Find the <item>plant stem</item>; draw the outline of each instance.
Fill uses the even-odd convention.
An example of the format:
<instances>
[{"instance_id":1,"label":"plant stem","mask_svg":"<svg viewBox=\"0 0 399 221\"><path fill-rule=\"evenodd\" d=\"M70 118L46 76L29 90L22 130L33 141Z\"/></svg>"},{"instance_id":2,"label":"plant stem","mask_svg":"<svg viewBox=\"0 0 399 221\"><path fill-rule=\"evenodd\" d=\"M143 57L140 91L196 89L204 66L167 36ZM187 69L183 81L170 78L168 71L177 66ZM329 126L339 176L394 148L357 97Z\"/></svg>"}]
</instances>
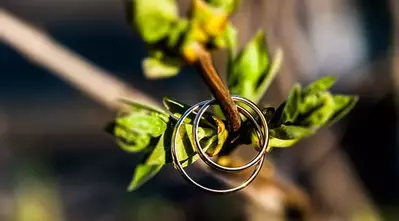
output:
<instances>
[{"instance_id":1,"label":"plant stem","mask_svg":"<svg viewBox=\"0 0 399 221\"><path fill-rule=\"evenodd\" d=\"M194 64L204 81L219 104L227 120L227 127L230 132L237 132L240 128L241 124L241 120L236 105L232 99L229 92L227 88L218 74L213 64L212 59L210 53L205 50L201 47L197 47L196 52L197 58L198 58Z\"/></svg>"}]
</instances>

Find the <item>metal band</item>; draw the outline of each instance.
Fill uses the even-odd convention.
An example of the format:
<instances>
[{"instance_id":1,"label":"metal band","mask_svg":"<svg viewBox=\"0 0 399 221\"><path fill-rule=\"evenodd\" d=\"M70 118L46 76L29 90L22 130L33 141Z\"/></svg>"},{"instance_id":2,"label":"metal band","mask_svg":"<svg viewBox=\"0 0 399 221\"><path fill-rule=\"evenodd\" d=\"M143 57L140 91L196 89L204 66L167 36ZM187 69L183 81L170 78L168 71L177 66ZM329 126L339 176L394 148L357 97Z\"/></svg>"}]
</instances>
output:
<instances>
[{"instance_id":1,"label":"metal band","mask_svg":"<svg viewBox=\"0 0 399 221\"><path fill-rule=\"evenodd\" d=\"M263 130L263 137L264 141L261 149L257 155L248 163L242 166L238 167L228 167L222 166L214 162L205 152L201 147L198 137L198 130L201 117L210 106L216 104L217 100L210 100L203 104L201 108L197 114L194 120L193 132L194 140L194 147L199 155L203 161L213 168L219 170L223 172L238 172L249 168L255 165L266 152L269 138L268 137L268 128L267 121L262 112L253 102L247 99L240 97L236 96L232 96L233 101L239 101L244 103L250 107L259 117L261 121ZM239 111L252 121L258 131L262 131L261 130L258 124L251 114L245 109L238 105Z\"/></svg>"},{"instance_id":2,"label":"metal band","mask_svg":"<svg viewBox=\"0 0 399 221\"><path fill-rule=\"evenodd\" d=\"M262 147L260 153L249 163L243 166L235 168L225 167L219 165L213 162L202 150L199 145L198 136L194 133L195 143L197 143L194 148L201 158L203 160L211 167L226 172L237 172L248 168L255 165L257 166L249 178L239 186L228 189L216 189L205 187L192 179L183 168L182 164L178 158L176 150L177 142L176 143L178 132L185 119L193 112L200 108L201 108L194 121L193 131L197 132L199 125L199 120L208 107L216 102L215 99L211 100L203 101L189 108L181 117L177 122L172 135L171 146L171 153L173 161L175 167L186 180L203 190L214 193L225 194L238 191L246 187L254 180L259 173L264 162L267 144L269 139L268 134L268 129L266 120L261 111L253 102L245 98L237 96L231 97L235 101L240 101L251 107L256 113L262 121L262 127L260 127L255 118L245 109L241 106L237 105L239 111L247 117L255 126L258 138Z\"/></svg>"}]
</instances>

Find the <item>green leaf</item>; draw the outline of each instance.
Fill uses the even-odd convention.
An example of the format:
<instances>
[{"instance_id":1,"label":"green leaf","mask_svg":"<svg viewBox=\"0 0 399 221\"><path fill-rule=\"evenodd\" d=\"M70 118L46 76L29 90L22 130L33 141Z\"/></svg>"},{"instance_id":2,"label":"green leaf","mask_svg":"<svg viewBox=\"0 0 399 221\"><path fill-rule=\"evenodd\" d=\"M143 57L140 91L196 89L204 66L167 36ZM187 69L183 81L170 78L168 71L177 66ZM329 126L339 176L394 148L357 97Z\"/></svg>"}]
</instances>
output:
<instances>
[{"instance_id":1,"label":"green leaf","mask_svg":"<svg viewBox=\"0 0 399 221\"><path fill-rule=\"evenodd\" d=\"M313 134L313 132L311 129L304 127L300 126L288 125L281 125L280 127L269 130L269 132L270 136L281 140L294 140L301 139L301 138L309 136Z\"/></svg>"},{"instance_id":2,"label":"green leaf","mask_svg":"<svg viewBox=\"0 0 399 221\"><path fill-rule=\"evenodd\" d=\"M170 115L172 115L177 119L178 119L183 115L186 110L190 108L191 107L187 105L167 97L163 97L163 103L165 107L170 113ZM204 126L212 128L216 128L215 125L210 122L215 122L215 118L209 113L207 112L206 111L200 120L200 126ZM197 112L193 112L195 113L192 113L186 118L184 122L189 124L193 123L193 121L196 116Z\"/></svg>"},{"instance_id":3,"label":"green leaf","mask_svg":"<svg viewBox=\"0 0 399 221\"><path fill-rule=\"evenodd\" d=\"M129 184L128 191L130 192L135 190L142 186L145 183L152 178L160 171L163 166L164 165L155 165L139 164L135 169L135 170L131 183Z\"/></svg>"},{"instance_id":4,"label":"green leaf","mask_svg":"<svg viewBox=\"0 0 399 221\"><path fill-rule=\"evenodd\" d=\"M139 113L151 116L158 117L164 121L167 122L169 121L169 117L168 113L161 109L157 107L146 104L136 102L126 99L119 99L119 101L125 104L130 106L130 112L133 113Z\"/></svg>"},{"instance_id":5,"label":"green leaf","mask_svg":"<svg viewBox=\"0 0 399 221\"><path fill-rule=\"evenodd\" d=\"M300 84L295 84L292 88L290 92L283 110L282 115L282 119L281 123L292 122L294 122L299 113L299 108L301 101L301 88Z\"/></svg>"},{"instance_id":6,"label":"green leaf","mask_svg":"<svg viewBox=\"0 0 399 221\"><path fill-rule=\"evenodd\" d=\"M327 123L328 125L329 126L335 123L340 120L350 112L354 107L358 101L359 98L357 96L337 95L333 95L334 104L334 108L332 116L330 118Z\"/></svg>"},{"instance_id":7,"label":"green leaf","mask_svg":"<svg viewBox=\"0 0 399 221\"><path fill-rule=\"evenodd\" d=\"M272 147L282 148L291 146L298 142L300 140L313 134L313 131L310 129L305 127L290 125L281 125L280 127L271 129L269 131L269 138L268 151L270 151ZM259 148L259 141L254 132L251 136L252 142L253 143L255 143Z\"/></svg>"},{"instance_id":8,"label":"green leaf","mask_svg":"<svg viewBox=\"0 0 399 221\"><path fill-rule=\"evenodd\" d=\"M272 60L272 62L265 75L260 78L260 82L258 87L255 93L253 101L257 103L258 102L259 102L267 91L275 77L280 69L283 59L283 52L281 48L278 48Z\"/></svg>"},{"instance_id":9,"label":"green leaf","mask_svg":"<svg viewBox=\"0 0 399 221\"><path fill-rule=\"evenodd\" d=\"M313 94L311 94L303 98L303 102L301 104L301 115L297 117L301 119L297 122L301 125L314 128L318 128L325 125L329 119L332 115L334 111L334 101L332 95L328 92L323 91Z\"/></svg>"},{"instance_id":10,"label":"green leaf","mask_svg":"<svg viewBox=\"0 0 399 221\"><path fill-rule=\"evenodd\" d=\"M132 18L127 19L133 19L133 24L135 28L143 39L148 43L154 43L166 37L171 29L178 19L178 9L175 0L133 0Z\"/></svg>"},{"instance_id":11,"label":"green leaf","mask_svg":"<svg viewBox=\"0 0 399 221\"><path fill-rule=\"evenodd\" d=\"M232 23L228 23L226 27L225 33L224 33L223 37L225 44L226 49L227 47L228 58L227 73L231 73L232 71L233 63L235 56L236 58L238 43L237 34L238 34L236 29L233 25Z\"/></svg>"},{"instance_id":12,"label":"green leaf","mask_svg":"<svg viewBox=\"0 0 399 221\"><path fill-rule=\"evenodd\" d=\"M259 31L244 48L238 55L232 64L231 70L228 74L228 86L232 94L236 94L247 98L251 100L257 97L256 94L259 84L265 75L269 64L269 57L266 48L265 40L263 32Z\"/></svg>"},{"instance_id":13,"label":"green leaf","mask_svg":"<svg viewBox=\"0 0 399 221\"><path fill-rule=\"evenodd\" d=\"M223 142L220 146L218 140L219 136L217 135L211 135L213 136L206 137L202 139L200 139L200 145L201 147L204 151L214 153L220 151L221 148L225 140ZM197 153L196 155L193 149L191 149L192 151L189 155L193 156L181 161L184 168L185 167L193 163L201 157ZM187 137L190 142L190 144L193 148L194 144L194 140L193 136L187 136ZM187 126L190 124L186 124L186 131L191 130L192 130L192 126ZM179 159L181 159L180 156ZM226 133L221 133L224 134Z\"/></svg>"},{"instance_id":14,"label":"green leaf","mask_svg":"<svg viewBox=\"0 0 399 221\"><path fill-rule=\"evenodd\" d=\"M186 34L189 29L189 21L186 19L179 19L175 25L175 26L172 27L168 35L167 44L167 45L170 50L174 50L174 54L175 53L178 55L179 54L175 52L178 52L180 50L179 48L184 42L186 35Z\"/></svg>"},{"instance_id":15,"label":"green leaf","mask_svg":"<svg viewBox=\"0 0 399 221\"><path fill-rule=\"evenodd\" d=\"M155 79L168 78L176 75L180 72L181 65L180 61L176 59L173 59L163 60L152 57L148 57L143 60L143 69L145 76L149 79Z\"/></svg>"},{"instance_id":16,"label":"green leaf","mask_svg":"<svg viewBox=\"0 0 399 221\"><path fill-rule=\"evenodd\" d=\"M172 162L172 158L170 154L171 143L171 136L173 132L173 128L169 129L163 134L156 147L154 148L145 163L151 165L156 165L170 163ZM188 124L184 124L178 132L177 141L176 152L177 150L178 159L182 162L189 160L195 155L195 151L192 146L190 141L190 137L192 137L192 125ZM198 133L198 137L200 141L205 138L210 137L216 134L215 129L203 128L200 127ZM202 148L205 150L207 148Z\"/></svg>"},{"instance_id":17,"label":"green leaf","mask_svg":"<svg viewBox=\"0 0 399 221\"><path fill-rule=\"evenodd\" d=\"M164 112L148 106L130 101L126 100L122 100L123 103L130 105L130 112L117 117L112 123L108 125L107 130L110 133L116 138L116 143L124 150L130 152L136 152L141 151L149 147L152 137L157 137L161 136L167 128L167 124L169 120L169 116Z\"/></svg>"},{"instance_id":18,"label":"green leaf","mask_svg":"<svg viewBox=\"0 0 399 221\"><path fill-rule=\"evenodd\" d=\"M332 75L331 75L320 78L316 81L313 82L303 89L302 93L305 96L309 94L313 94L318 92L327 90L331 88L335 82L336 80L336 76Z\"/></svg>"},{"instance_id":19,"label":"green leaf","mask_svg":"<svg viewBox=\"0 0 399 221\"><path fill-rule=\"evenodd\" d=\"M166 129L167 125L163 120L155 116L150 116L139 113L132 113L126 116L117 118L116 120L116 124L117 124L124 127L129 129L131 131L136 132L140 134L148 134L154 137L160 136Z\"/></svg>"},{"instance_id":20,"label":"green leaf","mask_svg":"<svg viewBox=\"0 0 399 221\"><path fill-rule=\"evenodd\" d=\"M138 152L144 150L150 144L151 136L147 134L141 134L137 132L133 131L131 131L127 128L120 126L116 124L114 130L113 134L116 138L116 142L120 148L128 152Z\"/></svg>"}]
</instances>

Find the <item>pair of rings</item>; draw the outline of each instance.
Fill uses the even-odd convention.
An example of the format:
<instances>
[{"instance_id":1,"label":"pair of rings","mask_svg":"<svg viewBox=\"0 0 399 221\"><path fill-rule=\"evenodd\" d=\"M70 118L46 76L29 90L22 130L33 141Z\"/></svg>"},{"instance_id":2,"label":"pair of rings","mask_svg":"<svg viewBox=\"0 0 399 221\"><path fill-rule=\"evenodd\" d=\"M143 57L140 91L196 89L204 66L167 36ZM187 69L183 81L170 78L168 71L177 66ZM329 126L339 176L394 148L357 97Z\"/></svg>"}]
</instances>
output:
<instances>
[{"instance_id":1,"label":"pair of rings","mask_svg":"<svg viewBox=\"0 0 399 221\"><path fill-rule=\"evenodd\" d=\"M203 190L214 193L221 194L233 193L242 189L249 185L253 181L259 173L263 165L269 140L268 127L266 119L261 110L255 103L243 97L237 96L232 96L233 100L236 104L240 113L242 113L255 127L261 148L259 152L251 161L244 165L239 167L226 167L218 164L211 160L211 159L200 146L200 142L198 138L198 130L201 117L210 106L217 104L217 100L213 99L200 102L186 110L186 112L180 117L175 126L172 137L171 144L171 154L175 167L186 180ZM206 164L212 168L220 171L229 173L242 171L256 165L256 167L251 176L244 182L241 185L227 189L215 189L203 186L191 178L183 168L182 164L178 158L176 150L178 132L185 119L192 113L199 109L193 122L192 132L194 140L194 150ZM238 104L239 102L243 103L252 109L260 119L261 125L259 125L257 121L251 113L246 109Z\"/></svg>"}]
</instances>

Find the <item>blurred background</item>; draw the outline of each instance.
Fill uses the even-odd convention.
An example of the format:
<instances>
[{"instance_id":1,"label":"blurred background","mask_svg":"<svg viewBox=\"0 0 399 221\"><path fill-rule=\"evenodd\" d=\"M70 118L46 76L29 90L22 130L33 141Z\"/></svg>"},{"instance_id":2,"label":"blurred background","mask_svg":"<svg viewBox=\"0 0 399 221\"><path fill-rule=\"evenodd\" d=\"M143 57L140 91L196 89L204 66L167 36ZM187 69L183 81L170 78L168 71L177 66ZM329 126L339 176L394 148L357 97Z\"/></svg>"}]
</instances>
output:
<instances>
[{"instance_id":1,"label":"blurred background","mask_svg":"<svg viewBox=\"0 0 399 221\"><path fill-rule=\"evenodd\" d=\"M77 89L44 66L31 61L12 45L2 40L6 32L13 32L3 21L2 13L7 12L47 34L59 44L82 56L86 61L103 69L157 100L168 96L192 105L209 96L206 88L194 70L188 69L170 79L150 81L144 78L141 67L141 59L147 55L142 42L126 23L124 0L0 0L0 78L0 221L73 221L185 220L303 220L286 208L283 217L272 219L269 213L241 195L214 196L201 192L185 182L172 167L166 167L153 179L137 191L128 194L126 189L140 156L127 153L118 148L113 139L103 131L104 125L112 119L115 113ZM285 55L282 68L262 103L277 106L284 100L294 82L307 83L325 74L336 74L340 78L333 92L357 94L361 97L358 105L345 119L288 149L273 151L273 162L282 177L305 191L312 200L311 220L344 220L357 221L380 220L399 221L399 170L398 133L399 41L399 3L395 0L278 0L245 0L231 21L238 27L241 46L260 28L265 30L270 51L282 46ZM223 74L224 56L214 56L218 68ZM190 0L179 0L182 14L189 6ZM214 178L202 172L202 181L217 182Z\"/></svg>"}]
</instances>

